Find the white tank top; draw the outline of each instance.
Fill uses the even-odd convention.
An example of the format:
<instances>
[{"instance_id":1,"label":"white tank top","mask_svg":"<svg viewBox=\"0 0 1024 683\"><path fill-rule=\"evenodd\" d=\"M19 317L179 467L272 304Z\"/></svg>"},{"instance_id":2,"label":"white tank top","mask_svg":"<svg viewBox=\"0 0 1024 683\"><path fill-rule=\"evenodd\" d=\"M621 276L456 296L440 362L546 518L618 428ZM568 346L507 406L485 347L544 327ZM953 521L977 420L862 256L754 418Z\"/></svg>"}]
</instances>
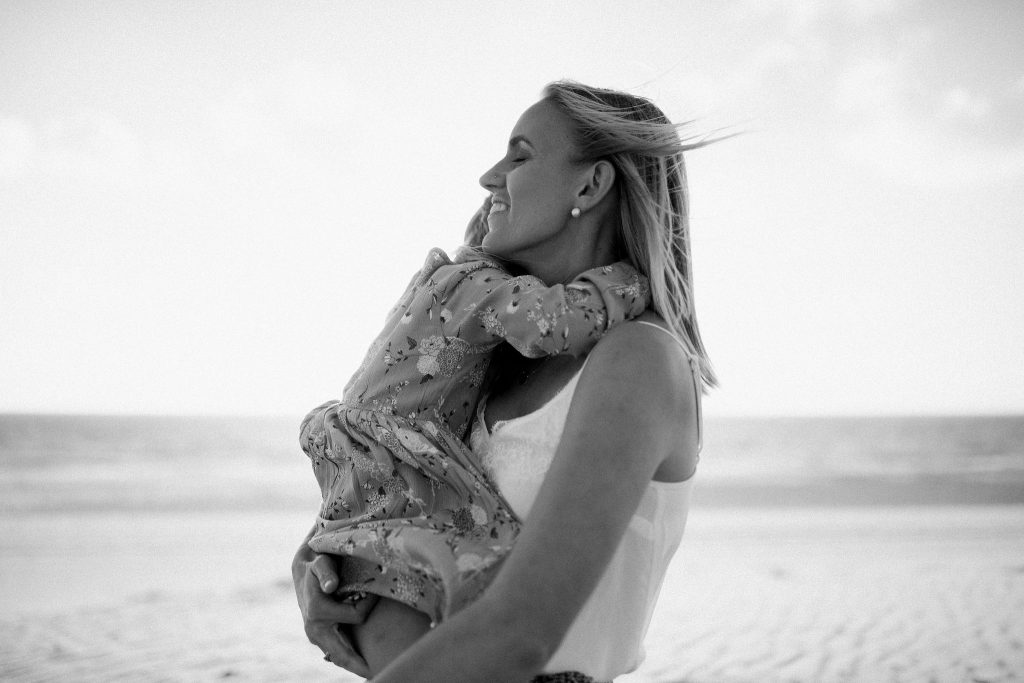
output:
<instances>
[{"instance_id":1,"label":"white tank top","mask_svg":"<svg viewBox=\"0 0 1024 683\"><path fill-rule=\"evenodd\" d=\"M544 672L577 671L603 682L636 669L645 657L642 645L669 562L680 542L685 527L693 477L685 481L674 483L651 481L616 551L595 589L575 619L560 646L544 668ZM525 521L553 458L564 428L574 391L582 369L547 403L535 411L514 419L498 421L489 435L484 420L485 402L481 401L470 439L472 449L480 456L483 466L518 516ZM700 387L696 362L690 361L696 389ZM700 422L700 393L697 389L698 426ZM664 328L648 323L639 323L649 325L668 333Z\"/></svg>"}]
</instances>

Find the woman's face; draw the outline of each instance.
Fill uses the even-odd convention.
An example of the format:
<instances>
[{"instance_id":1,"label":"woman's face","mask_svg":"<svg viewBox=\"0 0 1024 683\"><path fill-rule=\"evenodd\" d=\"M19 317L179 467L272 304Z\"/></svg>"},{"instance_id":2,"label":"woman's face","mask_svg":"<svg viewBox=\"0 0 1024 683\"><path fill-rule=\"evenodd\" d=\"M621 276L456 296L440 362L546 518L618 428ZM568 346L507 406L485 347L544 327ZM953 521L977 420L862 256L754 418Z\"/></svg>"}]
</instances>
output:
<instances>
[{"instance_id":1,"label":"woman's face","mask_svg":"<svg viewBox=\"0 0 1024 683\"><path fill-rule=\"evenodd\" d=\"M572 144L570 121L551 102L541 101L526 110L515 125L510 138L506 155L481 177L480 184L492 194L492 204L488 219L489 230L482 243L486 251L511 262L528 263L538 257L550 259L550 246L569 221L579 184L579 177L583 167L572 161L575 150Z\"/></svg>"}]
</instances>

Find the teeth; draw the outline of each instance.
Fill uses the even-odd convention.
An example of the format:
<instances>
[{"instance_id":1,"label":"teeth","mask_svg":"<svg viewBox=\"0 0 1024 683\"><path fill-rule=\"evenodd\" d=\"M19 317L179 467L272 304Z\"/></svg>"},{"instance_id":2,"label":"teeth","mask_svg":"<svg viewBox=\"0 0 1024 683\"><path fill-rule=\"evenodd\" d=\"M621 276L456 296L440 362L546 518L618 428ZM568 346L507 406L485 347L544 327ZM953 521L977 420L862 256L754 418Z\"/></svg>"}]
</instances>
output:
<instances>
[{"instance_id":1,"label":"teeth","mask_svg":"<svg viewBox=\"0 0 1024 683\"><path fill-rule=\"evenodd\" d=\"M508 205L504 204L505 203L498 201L493 202L489 212L489 216L500 212L506 212L508 209Z\"/></svg>"}]
</instances>

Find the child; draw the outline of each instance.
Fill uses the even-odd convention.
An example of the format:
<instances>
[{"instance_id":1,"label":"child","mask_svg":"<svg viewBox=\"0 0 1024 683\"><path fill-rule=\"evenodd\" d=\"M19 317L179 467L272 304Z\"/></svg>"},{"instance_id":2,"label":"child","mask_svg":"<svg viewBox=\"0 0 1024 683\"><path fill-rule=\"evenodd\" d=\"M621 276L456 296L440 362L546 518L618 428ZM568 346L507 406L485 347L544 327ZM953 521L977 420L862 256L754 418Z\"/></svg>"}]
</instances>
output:
<instances>
[{"instance_id":1,"label":"child","mask_svg":"<svg viewBox=\"0 0 1024 683\"><path fill-rule=\"evenodd\" d=\"M427 614L436 623L473 599L486 586L515 539L520 524L463 441L477 402L492 350L504 340L526 357L586 353L609 327L641 313L649 303L648 283L624 262L584 272L572 284L547 287L534 276L513 277L475 250L463 248L454 263L439 249L431 250L425 263L391 312L359 369L346 385L341 401L328 401L304 417L300 439L321 488L323 503L309 546L316 552L342 555L339 594L356 598L366 591L396 600Z\"/></svg>"}]
</instances>

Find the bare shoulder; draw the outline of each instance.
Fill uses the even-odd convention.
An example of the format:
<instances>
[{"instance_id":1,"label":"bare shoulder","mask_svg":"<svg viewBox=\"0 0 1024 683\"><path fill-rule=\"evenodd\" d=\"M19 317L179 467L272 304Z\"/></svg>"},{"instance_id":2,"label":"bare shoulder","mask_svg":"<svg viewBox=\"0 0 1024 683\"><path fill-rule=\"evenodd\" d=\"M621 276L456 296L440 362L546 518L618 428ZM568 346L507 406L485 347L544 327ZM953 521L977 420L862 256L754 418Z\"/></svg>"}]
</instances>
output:
<instances>
[{"instance_id":1,"label":"bare shoulder","mask_svg":"<svg viewBox=\"0 0 1024 683\"><path fill-rule=\"evenodd\" d=\"M599 341L591 353L588 363L606 369L617 368L628 384L639 383L649 392L663 400L678 396L684 405L693 401L686 400L693 395L693 379L689 364L689 359L660 316L648 311L635 319L616 326Z\"/></svg>"},{"instance_id":2,"label":"bare shoulder","mask_svg":"<svg viewBox=\"0 0 1024 683\"><path fill-rule=\"evenodd\" d=\"M652 447L661 446L663 459L655 479L667 481L679 481L691 475L696 466L700 437L698 387L687 355L660 317L646 313L633 321L621 324L611 330L599 341L590 354L581 384L588 379L586 391L617 397L624 410L620 414L632 424L631 431L643 431Z\"/></svg>"}]
</instances>

